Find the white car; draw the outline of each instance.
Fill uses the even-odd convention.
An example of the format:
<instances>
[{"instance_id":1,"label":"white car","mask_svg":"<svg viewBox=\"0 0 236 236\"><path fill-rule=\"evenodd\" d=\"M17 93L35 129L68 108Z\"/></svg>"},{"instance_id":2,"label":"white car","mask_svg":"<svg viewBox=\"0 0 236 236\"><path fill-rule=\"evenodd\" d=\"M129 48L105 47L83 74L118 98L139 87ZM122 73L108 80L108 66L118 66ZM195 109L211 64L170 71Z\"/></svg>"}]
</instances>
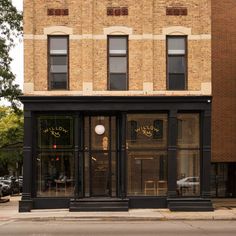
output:
<instances>
[{"instance_id":1,"label":"white car","mask_svg":"<svg viewBox=\"0 0 236 236\"><path fill-rule=\"evenodd\" d=\"M177 181L178 188L179 187L189 187L198 186L200 183L199 177L187 177L182 179L181 179Z\"/></svg>"}]
</instances>

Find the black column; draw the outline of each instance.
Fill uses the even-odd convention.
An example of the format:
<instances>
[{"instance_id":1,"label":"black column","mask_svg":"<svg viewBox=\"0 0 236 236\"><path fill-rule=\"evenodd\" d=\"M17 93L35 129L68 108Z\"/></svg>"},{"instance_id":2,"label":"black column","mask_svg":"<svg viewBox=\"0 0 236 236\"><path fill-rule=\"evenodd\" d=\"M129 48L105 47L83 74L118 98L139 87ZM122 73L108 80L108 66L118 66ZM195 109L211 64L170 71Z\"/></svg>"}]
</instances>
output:
<instances>
[{"instance_id":1,"label":"black column","mask_svg":"<svg viewBox=\"0 0 236 236\"><path fill-rule=\"evenodd\" d=\"M78 142L79 148L78 165L78 190L79 198L83 198L84 196L84 150L83 152L84 144L83 142L84 138L84 116L83 118L82 114L78 114L79 118L78 119L79 124L78 125Z\"/></svg>"},{"instance_id":2,"label":"black column","mask_svg":"<svg viewBox=\"0 0 236 236\"><path fill-rule=\"evenodd\" d=\"M75 199L77 199L79 195L79 133L79 116L77 113L74 118L74 148L75 166L75 177L74 175L75 181L75 188L74 195Z\"/></svg>"},{"instance_id":3,"label":"black column","mask_svg":"<svg viewBox=\"0 0 236 236\"><path fill-rule=\"evenodd\" d=\"M32 141L33 137L32 133L34 129L33 130L32 123L32 112L30 111L24 111L24 136L23 157L23 187L22 198L20 202L19 203L19 212L30 212L32 208L33 202L31 197L32 193L31 194L32 188Z\"/></svg>"},{"instance_id":4,"label":"black column","mask_svg":"<svg viewBox=\"0 0 236 236\"><path fill-rule=\"evenodd\" d=\"M126 113L123 112L121 116L121 127L120 125L121 133L121 147L120 164L120 188L121 198L125 198L126 196Z\"/></svg>"},{"instance_id":5,"label":"black column","mask_svg":"<svg viewBox=\"0 0 236 236\"><path fill-rule=\"evenodd\" d=\"M176 185L177 167L177 128L178 130L177 123L177 111L175 110L170 110L169 114L168 123L168 196L169 198L174 197L176 197Z\"/></svg>"},{"instance_id":6,"label":"black column","mask_svg":"<svg viewBox=\"0 0 236 236\"><path fill-rule=\"evenodd\" d=\"M211 109L207 110L205 110L202 115L202 166L202 172L201 187L202 193L201 191L201 196L204 198L209 198L210 196L210 182L211 162Z\"/></svg>"}]
</instances>

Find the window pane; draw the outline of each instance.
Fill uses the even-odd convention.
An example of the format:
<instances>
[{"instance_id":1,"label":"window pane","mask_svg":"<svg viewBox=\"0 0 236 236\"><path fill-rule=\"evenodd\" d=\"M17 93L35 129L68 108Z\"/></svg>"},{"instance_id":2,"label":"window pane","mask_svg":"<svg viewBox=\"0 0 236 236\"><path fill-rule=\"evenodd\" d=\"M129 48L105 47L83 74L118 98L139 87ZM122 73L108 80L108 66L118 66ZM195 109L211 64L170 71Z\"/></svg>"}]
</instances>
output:
<instances>
[{"instance_id":1,"label":"window pane","mask_svg":"<svg viewBox=\"0 0 236 236\"><path fill-rule=\"evenodd\" d=\"M171 73L185 73L185 57L181 56L174 56L170 57L169 55L168 60L168 72Z\"/></svg>"},{"instance_id":2,"label":"window pane","mask_svg":"<svg viewBox=\"0 0 236 236\"><path fill-rule=\"evenodd\" d=\"M185 88L185 74L169 74L169 90L184 90Z\"/></svg>"},{"instance_id":3,"label":"window pane","mask_svg":"<svg viewBox=\"0 0 236 236\"><path fill-rule=\"evenodd\" d=\"M56 152L43 152L37 156L37 167L38 171L37 180L37 197L62 197L73 196L74 192L74 187L75 183L74 178L74 157L73 152L64 152L60 151L60 152L54 151Z\"/></svg>"},{"instance_id":4,"label":"window pane","mask_svg":"<svg viewBox=\"0 0 236 236\"><path fill-rule=\"evenodd\" d=\"M55 73L67 73L67 67L68 69L67 62L67 57L65 56L52 56L50 57L51 63L50 72Z\"/></svg>"},{"instance_id":5,"label":"window pane","mask_svg":"<svg viewBox=\"0 0 236 236\"><path fill-rule=\"evenodd\" d=\"M125 37L118 37L112 38L113 37L109 38L109 53L116 54L125 54L127 49L127 38Z\"/></svg>"},{"instance_id":6,"label":"window pane","mask_svg":"<svg viewBox=\"0 0 236 236\"><path fill-rule=\"evenodd\" d=\"M141 196L145 195L156 196L165 196L167 191L167 157L166 152L158 151L160 152L156 152L129 151L128 156L128 195L132 195Z\"/></svg>"},{"instance_id":7,"label":"window pane","mask_svg":"<svg viewBox=\"0 0 236 236\"><path fill-rule=\"evenodd\" d=\"M38 147L41 148L57 149L60 148L71 148L73 145L73 118L68 116L43 116L38 118Z\"/></svg>"},{"instance_id":8,"label":"window pane","mask_svg":"<svg viewBox=\"0 0 236 236\"><path fill-rule=\"evenodd\" d=\"M67 54L67 39L68 41L67 37L50 37L50 54Z\"/></svg>"},{"instance_id":9,"label":"window pane","mask_svg":"<svg viewBox=\"0 0 236 236\"><path fill-rule=\"evenodd\" d=\"M128 149L150 149L167 148L167 114L128 114L127 117L127 141Z\"/></svg>"},{"instance_id":10,"label":"window pane","mask_svg":"<svg viewBox=\"0 0 236 236\"><path fill-rule=\"evenodd\" d=\"M127 81L126 74L110 74L110 90L126 90L127 88Z\"/></svg>"},{"instance_id":11,"label":"window pane","mask_svg":"<svg viewBox=\"0 0 236 236\"><path fill-rule=\"evenodd\" d=\"M109 117L103 116L93 116L95 117L91 117L91 139L92 141L91 146L92 150L101 150L105 151L109 150L110 138L109 121ZM102 125L105 129L104 133L100 134L95 133L95 129L98 125Z\"/></svg>"},{"instance_id":12,"label":"window pane","mask_svg":"<svg viewBox=\"0 0 236 236\"><path fill-rule=\"evenodd\" d=\"M184 38L178 37L180 38L168 38L168 54L185 54L185 38Z\"/></svg>"},{"instance_id":13,"label":"window pane","mask_svg":"<svg viewBox=\"0 0 236 236\"><path fill-rule=\"evenodd\" d=\"M178 117L178 137L177 144L179 148L200 148L200 127L199 114L178 114L177 119Z\"/></svg>"},{"instance_id":14,"label":"window pane","mask_svg":"<svg viewBox=\"0 0 236 236\"><path fill-rule=\"evenodd\" d=\"M110 73L126 73L127 71L127 58L125 57L110 57L109 65L110 67Z\"/></svg>"},{"instance_id":15,"label":"window pane","mask_svg":"<svg viewBox=\"0 0 236 236\"><path fill-rule=\"evenodd\" d=\"M199 151L197 150L182 150L177 152L177 192L179 196L199 196L200 194L200 164Z\"/></svg>"},{"instance_id":16,"label":"window pane","mask_svg":"<svg viewBox=\"0 0 236 236\"><path fill-rule=\"evenodd\" d=\"M60 73L51 73L51 77L50 75L51 81L51 89L67 89L67 74L62 73L58 74Z\"/></svg>"}]
</instances>

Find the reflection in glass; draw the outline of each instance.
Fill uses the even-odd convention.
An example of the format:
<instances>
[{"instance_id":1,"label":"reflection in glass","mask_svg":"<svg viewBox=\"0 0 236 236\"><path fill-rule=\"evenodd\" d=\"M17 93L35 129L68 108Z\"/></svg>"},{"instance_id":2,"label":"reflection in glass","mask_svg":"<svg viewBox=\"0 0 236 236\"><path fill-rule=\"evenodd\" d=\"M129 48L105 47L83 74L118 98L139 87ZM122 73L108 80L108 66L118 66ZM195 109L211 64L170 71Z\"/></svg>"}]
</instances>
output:
<instances>
[{"instance_id":1,"label":"reflection in glass","mask_svg":"<svg viewBox=\"0 0 236 236\"><path fill-rule=\"evenodd\" d=\"M149 196L165 196L167 191L167 157L166 152L155 152L130 151L128 154L128 195L133 196L131 195L144 196L142 195Z\"/></svg>"},{"instance_id":2,"label":"reflection in glass","mask_svg":"<svg viewBox=\"0 0 236 236\"><path fill-rule=\"evenodd\" d=\"M199 114L178 114L177 119L178 117L178 139L177 144L179 148L199 148L200 146L200 127Z\"/></svg>"},{"instance_id":3,"label":"reflection in glass","mask_svg":"<svg viewBox=\"0 0 236 236\"><path fill-rule=\"evenodd\" d=\"M199 153L201 153L197 150L179 150L177 154L177 192L179 196L199 196L200 194L200 162Z\"/></svg>"},{"instance_id":4,"label":"reflection in glass","mask_svg":"<svg viewBox=\"0 0 236 236\"><path fill-rule=\"evenodd\" d=\"M74 176L74 157L72 152L43 152L37 156L37 169L38 174L37 179L37 197L61 197L72 196L74 193L74 183L75 185Z\"/></svg>"}]
</instances>

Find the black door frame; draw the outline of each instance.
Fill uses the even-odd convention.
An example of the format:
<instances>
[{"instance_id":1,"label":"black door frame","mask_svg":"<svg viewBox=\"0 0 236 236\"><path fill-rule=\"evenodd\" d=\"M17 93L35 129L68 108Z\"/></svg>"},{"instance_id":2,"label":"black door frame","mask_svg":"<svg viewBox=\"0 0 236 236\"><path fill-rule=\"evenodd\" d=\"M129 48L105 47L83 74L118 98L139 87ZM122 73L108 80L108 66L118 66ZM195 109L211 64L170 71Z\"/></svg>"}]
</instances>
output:
<instances>
[{"instance_id":1,"label":"black door frame","mask_svg":"<svg viewBox=\"0 0 236 236\"><path fill-rule=\"evenodd\" d=\"M83 119L84 120L83 125L83 132L85 132L85 118L87 117L89 120L89 138L88 142L89 142L87 151L84 148L84 154L86 153L88 154L89 162L89 197L112 197L112 186L113 188L112 181L112 153L115 153L116 157L115 159L116 161L116 182L115 180L116 186L116 197L118 196L117 194L118 184L117 186L119 173L118 172L118 135L118 120L117 115L113 114L104 113L100 112L102 113L88 113L84 114ZM93 193L92 187L93 183L92 174L92 153L103 153L103 154L107 153L108 155L108 162L109 194L107 195L97 195ZM91 123L91 118L94 117L100 117L98 116L108 117L109 119L109 139L108 150L94 150L91 145L92 141L91 136L92 136ZM116 118L115 119L115 123L116 129L115 128L116 135L115 133L116 139L115 148L113 151L112 146L112 117ZM84 187L85 185L85 160L83 163L83 177ZM85 197L85 188L83 196ZM85 159L85 154L84 157Z\"/></svg>"}]
</instances>

